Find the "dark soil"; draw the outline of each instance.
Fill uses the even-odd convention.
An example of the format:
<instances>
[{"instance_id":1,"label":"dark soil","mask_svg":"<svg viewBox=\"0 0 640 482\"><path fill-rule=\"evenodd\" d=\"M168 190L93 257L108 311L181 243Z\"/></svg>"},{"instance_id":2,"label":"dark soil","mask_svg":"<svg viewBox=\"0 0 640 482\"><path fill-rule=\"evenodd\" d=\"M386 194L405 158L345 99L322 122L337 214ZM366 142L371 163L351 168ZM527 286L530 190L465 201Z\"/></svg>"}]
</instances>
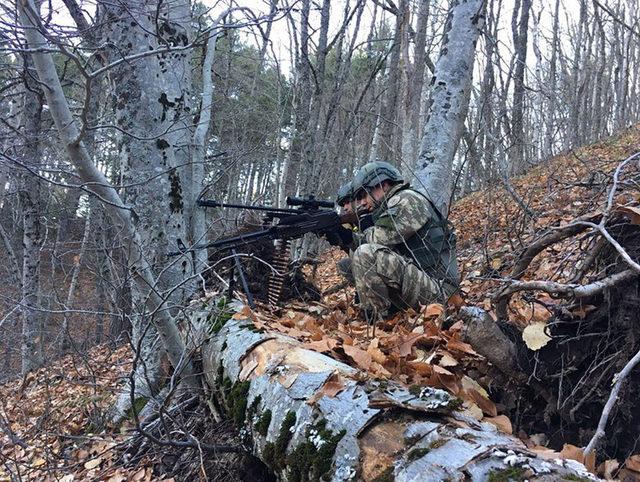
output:
<instances>
[{"instance_id":1,"label":"dark soil","mask_svg":"<svg viewBox=\"0 0 640 482\"><path fill-rule=\"evenodd\" d=\"M564 443L586 446L594 433L603 409L611 391L611 380L640 349L640 324L637 319L640 308L640 277L593 297L576 300L564 300L554 308L554 317L549 324L549 334L552 338L548 345L536 352L527 349L517 329L506 327L507 335L517 345L519 368L528 376L529 386L515 386L509 383L493 390L492 398L502 405L516 427L528 434L545 433L549 438L549 445L560 450ZM603 459L616 458L624 460L640 448L640 400L637 389L640 383L640 370L634 370L624 385L607 425L607 433L598 453ZM629 267L612 247L607 246L600 254L594 266L582 282L584 284L603 278ZM621 223L610 227L610 232L635 260L640 253L640 226Z\"/></svg>"}]
</instances>

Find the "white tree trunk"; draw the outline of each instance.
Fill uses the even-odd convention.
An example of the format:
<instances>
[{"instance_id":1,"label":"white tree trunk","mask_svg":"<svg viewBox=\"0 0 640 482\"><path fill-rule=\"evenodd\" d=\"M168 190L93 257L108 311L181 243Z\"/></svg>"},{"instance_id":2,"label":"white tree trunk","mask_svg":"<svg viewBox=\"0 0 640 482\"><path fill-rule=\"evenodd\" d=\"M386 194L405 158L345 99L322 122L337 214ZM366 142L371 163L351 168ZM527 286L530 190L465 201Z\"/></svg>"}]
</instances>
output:
<instances>
[{"instance_id":1,"label":"white tree trunk","mask_svg":"<svg viewBox=\"0 0 640 482\"><path fill-rule=\"evenodd\" d=\"M516 472L531 480L558 480L569 474L589 477L585 470L570 468L536 457L515 437L497 431L495 426L466 417L454 409L459 403L446 392L428 387L406 388L392 381L375 380L340 362L316 352L305 349L298 341L278 334L260 333L249 319L230 319L225 323L218 318L216 310L205 307L194 310L190 315L192 325L200 326L204 332L218 331L203 347L204 370L213 395L228 411L252 452L274 471L279 480L325 480L404 481L483 480Z\"/></svg>"},{"instance_id":2,"label":"white tree trunk","mask_svg":"<svg viewBox=\"0 0 640 482\"><path fill-rule=\"evenodd\" d=\"M443 213L447 213L452 191L452 164L462 133L469 103L476 41L484 22L484 0L454 0L451 5L445 31L442 49L432 78L428 117L424 129L420 151L416 163L417 188L427 193Z\"/></svg>"},{"instance_id":3,"label":"white tree trunk","mask_svg":"<svg viewBox=\"0 0 640 482\"><path fill-rule=\"evenodd\" d=\"M89 238L92 223L93 209L90 210L85 221L82 239L78 255L74 259L74 264L72 269L72 273L65 304L65 310L71 310L74 302L81 267ZM59 349L62 354L69 348L71 340L71 335L69 331L69 313L65 312L62 325L60 332L60 336Z\"/></svg>"},{"instance_id":4,"label":"white tree trunk","mask_svg":"<svg viewBox=\"0 0 640 482\"><path fill-rule=\"evenodd\" d=\"M197 384L195 373L176 325L165 306L165 301L157 291L157 285L152 268L148 262L141 239L135 226L131 209L124 205L119 195L101 171L93 164L81 138L58 77L52 55L48 52L49 46L45 38L38 28L39 23L39 14L32 0L20 0L18 4L20 21L24 29L24 35L32 51L31 53L40 82L47 87L44 91L51 116L55 124L70 160L76 168L79 176L91 192L104 202L112 221L116 224L131 265L131 273L140 293L144 293L146 312L160 335L173 367L180 372L187 383Z\"/></svg>"}]
</instances>

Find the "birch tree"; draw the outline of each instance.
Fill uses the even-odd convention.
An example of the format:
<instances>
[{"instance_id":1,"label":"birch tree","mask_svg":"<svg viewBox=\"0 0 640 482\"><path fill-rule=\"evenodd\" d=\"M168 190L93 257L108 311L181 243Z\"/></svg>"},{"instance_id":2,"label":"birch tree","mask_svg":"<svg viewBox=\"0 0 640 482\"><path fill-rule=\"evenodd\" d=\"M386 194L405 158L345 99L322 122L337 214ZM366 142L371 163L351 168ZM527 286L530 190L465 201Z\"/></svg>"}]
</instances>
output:
<instances>
[{"instance_id":1,"label":"birch tree","mask_svg":"<svg viewBox=\"0 0 640 482\"><path fill-rule=\"evenodd\" d=\"M49 44L41 31L42 27L38 10L31 0L21 0L18 5L20 21L24 29L24 35L32 51L31 55L39 80L48 87L44 92L50 112L69 158L76 168L80 177L90 186L89 190L104 202L114 223L119 226L122 241L127 249L137 287L144 296L144 300L151 320L159 334L173 366L183 376L187 383L195 383L194 372L175 322L164 305L165 301L156 290L157 285L153 271L147 259L144 246L135 224L135 213L125 205L117 192L92 162L82 139L82 134L76 124L63 91L49 48Z\"/></svg>"},{"instance_id":2,"label":"birch tree","mask_svg":"<svg viewBox=\"0 0 640 482\"><path fill-rule=\"evenodd\" d=\"M20 190L20 201L22 205L22 225L23 223L21 284L22 290L21 310L23 319L22 326L21 358L23 374L41 365L42 357L38 340L42 337L40 322L41 313L38 309L40 281L39 271L40 251L43 240L41 221L40 188L40 180L25 172L21 175ZM34 80L33 64L27 56L23 60L22 109L19 131L21 132L21 144L16 153L18 159L28 169L37 171L40 161L39 137L41 132L42 105L40 88Z\"/></svg>"},{"instance_id":3,"label":"birch tree","mask_svg":"<svg viewBox=\"0 0 640 482\"><path fill-rule=\"evenodd\" d=\"M432 77L428 114L423 133L420 151L416 163L415 173L418 182L417 187L428 194L443 213L448 211L452 189L452 169L454 157L461 138L469 102L476 42L484 22L484 0L454 0L451 5L439 58Z\"/></svg>"}]
</instances>

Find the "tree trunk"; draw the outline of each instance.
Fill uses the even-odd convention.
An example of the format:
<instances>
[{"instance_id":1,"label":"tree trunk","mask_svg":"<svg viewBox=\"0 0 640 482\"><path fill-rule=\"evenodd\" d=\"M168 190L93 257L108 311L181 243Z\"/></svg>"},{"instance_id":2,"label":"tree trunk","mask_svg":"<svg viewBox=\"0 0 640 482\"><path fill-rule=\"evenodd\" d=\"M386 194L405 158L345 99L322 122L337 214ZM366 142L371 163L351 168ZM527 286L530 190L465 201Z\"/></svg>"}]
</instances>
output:
<instances>
[{"instance_id":1,"label":"tree trunk","mask_svg":"<svg viewBox=\"0 0 640 482\"><path fill-rule=\"evenodd\" d=\"M40 251L43 241L40 218L41 214L40 191L41 186L39 178L25 171L21 176L20 197L22 212L23 229L22 244L22 340L21 346L22 366L22 373L25 374L31 370L39 367L42 361L39 345L42 335L40 331L41 323L41 313L38 309L40 282L39 264L40 260ZM34 75L32 63L28 57L24 63L24 75L21 131L23 136L22 144L17 153L17 158L31 169L37 172L40 165L39 137L41 133L42 100L37 84L31 79Z\"/></svg>"},{"instance_id":2,"label":"tree trunk","mask_svg":"<svg viewBox=\"0 0 640 482\"><path fill-rule=\"evenodd\" d=\"M518 22L514 21L517 16L517 9L513 12L514 20L513 35L515 55L514 85L513 96L511 139L512 143L510 151L510 170L511 174L519 174L525 171L525 142L524 119L524 98L525 88L524 84L528 42L528 23L532 0L522 0L520 11L520 18Z\"/></svg>"},{"instance_id":3,"label":"tree trunk","mask_svg":"<svg viewBox=\"0 0 640 482\"><path fill-rule=\"evenodd\" d=\"M191 50L176 50L121 63L108 71L114 94L120 161L123 167L124 201L133 207L132 221L138 233L142 249L135 254L143 256L150 269L149 274L159 273L153 285L132 284L134 305L144 306L151 292L167 300L159 301L170 314L175 314L197 287L192 263L183 259L168 258L166 253L178 247L178 241L204 236L204 218L195 206L195 197L200 191L204 174L201 161L196 165L191 164L190 149L193 144ZM106 50L108 61L113 62L126 57L166 47L183 47L190 44L190 12L188 2L178 1L155 5L141 0L124 3L100 2L101 18L105 19L103 37L112 47ZM146 313L135 311L139 315L132 320L134 343L141 351L135 382L146 399L159 390L161 357L163 353L158 347L156 328ZM118 404L120 413L127 409L131 399L129 390L124 390ZM206 259L201 251L196 258L196 270ZM190 229L192 221L196 223L195 230Z\"/></svg>"},{"instance_id":4,"label":"tree trunk","mask_svg":"<svg viewBox=\"0 0 640 482\"><path fill-rule=\"evenodd\" d=\"M580 142L578 125L580 121L580 94L579 92L581 84L581 64L583 51L584 31L586 27L587 19L587 9L586 0L580 0L580 16L577 35L574 46L574 55L571 73L571 106L569 120L569 131L571 136L571 140L570 144L572 148L578 147Z\"/></svg>"},{"instance_id":5,"label":"tree trunk","mask_svg":"<svg viewBox=\"0 0 640 482\"><path fill-rule=\"evenodd\" d=\"M407 115L407 121L404 126L403 131L403 162L410 164L416 159L419 145L420 113L422 103L421 100L423 91L425 74L427 62L426 47L427 21L429 17L429 13L431 0L420 0L417 15L417 21L415 37L415 46L414 63L408 74L405 104L405 108Z\"/></svg>"},{"instance_id":6,"label":"tree trunk","mask_svg":"<svg viewBox=\"0 0 640 482\"><path fill-rule=\"evenodd\" d=\"M543 155L544 159L552 157L555 151L554 146L556 130L556 107L557 103L556 99L557 69L557 62L559 35L559 0L556 0L554 11L553 39L551 45L551 57L549 69L548 83L547 93L549 100L545 117L545 140L543 150Z\"/></svg>"},{"instance_id":7,"label":"tree trunk","mask_svg":"<svg viewBox=\"0 0 640 482\"><path fill-rule=\"evenodd\" d=\"M451 6L446 26L442 49L431 82L430 107L422 139L421 148L416 164L417 188L428 194L443 213L447 213L452 191L452 167L454 158L463 130L469 102L476 41L484 23L484 0L454 0Z\"/></svg>"},{"instance_id":8,"label":"tree trunk","mask_svg":"<svg viewBox=\"0 0 640 482\"><path fill-rule=\"evenodd\" d=\"M378 158L393 164L399 164L400 149L398 149L400 139L397 126L398 120L399 104L401 81L401 56L402 36L408 22L408 0L400 0L397 11L392 50L388 62L386 92L379 120L379 130L377 142Z\"/></svg>"},{"instance_id":9,"label":"tree trunk","mask_svg":"<svg viewBox=\"0 0 640 482\"><path fill-rule=\"evenodd\" d=\"M309 26L310 0L302 0L299 51L296 56L296 72L294 102L294 118L292 139L288 157L284 171L283 182L283 187L280 194L280 205L284 204L285 197L296 192L297 179L304 159L305 146L309 144L311 88L311 74L309 52Z\"/></svg>"},{"instance_id":10,"label":"tree trunk","mask_svg":"<svg viewBox=\"0 0 640 482\"><path fill-rule=\"evenodd\" d=\"M65 310L71 310L74 302L80 271L90 234L93 214L93 209L90 209L85 222L79 253L74 257L74 261L71 278L64 307ZM71 335L69 331L69 313L65 312L63 316L63 321L60 333L59 351L62 355L67 351L72 343Z\"/></svg>"},{"instance_id":11,"label":"tree trunk","mask_svg":"<svg viewBox=\"0 0 640 482\"><path fill-rule=\"evenodd\" d=\"M397 481L488 480L513 472L507 458L512 457L511 464L521 468L518 473L529 470L528 480L557 480L576 471L536 457L515 437L499 432L492 424L479 422L463 415L455 409L459 402L445 391L428 387L404 387L392 381L373 380L353 368L319 353L305 349L298 341L281 335L260 333L249 319L229 319L226 323L219 318L220 314L206 307L190 313L191 322L205 332L218 331L203 347L204 370L215 401L225 407L229 415L244 435L247 446L282 480L296 481L305 480L393 480Z\"/></svg>"},{"instance_id":12,"label":"tree trunk","mask_svg":"<svg viewBox=\"0 0 640 482\"><path fill-rule=\"evenodd\" d=\"M91 192L104 202L113 223L118 226L121 238L131 266L131 272L139 293L144 294L145 307L150 321L158 331L173 367L181 374L186 384L198 385L197 378L174 320L165 307L165 301L156 290L157 284L143 244L135 225L136 215L128 207L123 205L122 199L103 174L92 162L73 118L56 70L52 55L46 51L49 49L48 43L38 28L39 23L39 13L31 0L21 0L18 5L20 21L24 29L24 35L29 45L33 50L30 54L33 59L39 80L48 87L44 91L51 116L59 133L61 142L65 148L70 160L76 168L79 176Z\"/></svg>"}]
</instances>

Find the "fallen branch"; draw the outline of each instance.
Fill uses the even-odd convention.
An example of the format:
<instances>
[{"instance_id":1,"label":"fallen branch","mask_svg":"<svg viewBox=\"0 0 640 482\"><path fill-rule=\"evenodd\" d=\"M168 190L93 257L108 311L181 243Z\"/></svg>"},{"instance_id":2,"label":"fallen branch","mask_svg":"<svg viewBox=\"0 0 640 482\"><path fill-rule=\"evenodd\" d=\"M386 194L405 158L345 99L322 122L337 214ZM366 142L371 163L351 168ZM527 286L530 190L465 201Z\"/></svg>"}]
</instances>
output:
<instances>
[{"instance_id":1,"label":"fallen branch","mask_svg":"<svg viewBox=\"0 0 640 482\"><path fill-rule=\"evenodd\" d=\"M524 274L529 265L536 256L550 246L570 237L574 236L585 230L586 226L577 223L584 221L592 222L601 217L599 213L592 213L581 217L574 222L554 229L550 232L541 237L532 243L520 256L510 275L511 279L520 279Z\"/></svg>"},{"instance_id":2,"label":"fallen branch","mask_svg":"<svg viewBox=\"0 0 640 482\"><path fill-rule=\"evenodd\" d=\"M569 296L580 298L596 295L623 282L639 276L639 273L632 269L628 269L623 271L586 285L574 284L567 284L550 281L543 281L539 280L531 281L522 281L504 280L511 283L500 292L498 300L520 291L544 291L550 294Z\"/></svg>"},{"instance_id":3,"label":"fallen branch","mask_svg":"<svg viewBox=\"0 0 640 482\"><path fill-rule=\"evenodd\" d=\"M584 454L585 460L591 452L596 449L600 441L605 434L606 425L611 412L618 398L619 393L624 382L630 373L640 362L640 350L635 355L624 367L618 375L612 390L602 413L595 433L586 448Z\"/></svg>"},{"instance_id":4,"label":"fallen branch","mask_svg":"<svg viewBox=\"0 0 640 482\"><path fill-rule=\"evenodd\" d=\"M639 274L640 274L640 263L634 261L622 246L611 235L602 223L598 224L583 221L576 223L588 227L590 227L600 232L605 239L609 242L625 261L629 266Z\"/></svg>"}]
</instances>

